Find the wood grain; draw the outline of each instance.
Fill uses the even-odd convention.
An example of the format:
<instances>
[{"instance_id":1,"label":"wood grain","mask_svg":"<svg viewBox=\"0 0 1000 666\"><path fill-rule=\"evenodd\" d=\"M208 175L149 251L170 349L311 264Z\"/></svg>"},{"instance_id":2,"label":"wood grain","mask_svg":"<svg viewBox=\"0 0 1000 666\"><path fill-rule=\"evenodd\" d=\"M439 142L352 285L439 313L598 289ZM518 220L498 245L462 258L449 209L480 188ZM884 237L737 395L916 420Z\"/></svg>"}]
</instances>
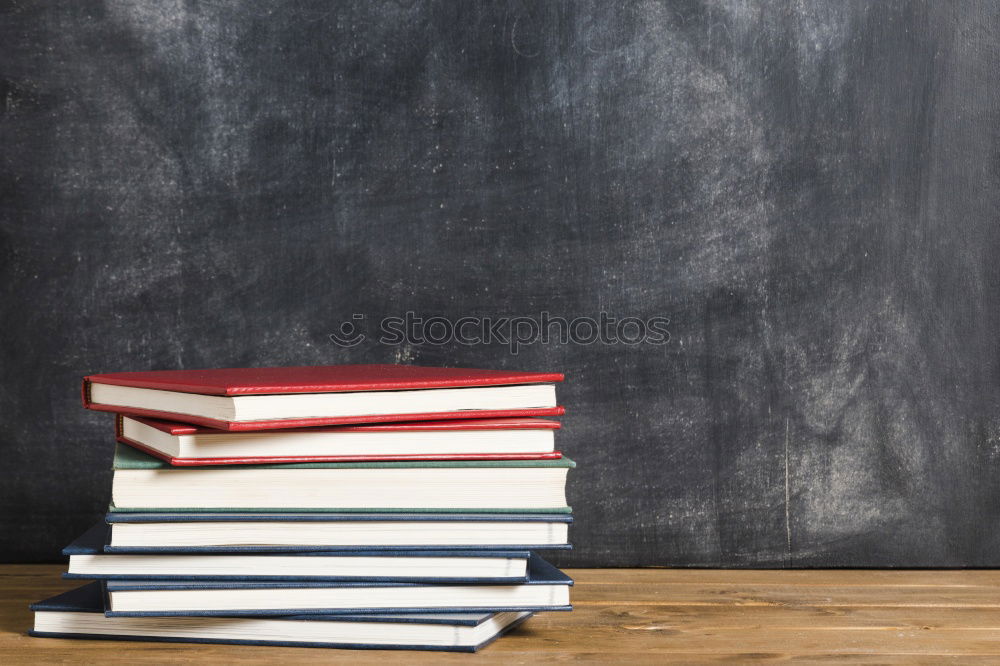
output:
<instances>
[{"instance_id":1,"label":"wood grain","mask_svg":"<svg viewBox=\"0 0 1000 666\"><path fill-rule=\"evenodd\" d=\"M574 613L542 614L477 655L477 663L603 663L628 660L635 663L824 661L856 663L995 663L1000 657L1000 571L873 571L851 570L775 571L581 569L568 571L577 582L573 592ZM60 565L7 565L0 567L0 664L72 663L241 663L451 663L470 658L466 655L381 651L353 651L39 639L26 636L32 621L28 603L73 587L72 583L60 579Z\"/></svg>"}]
</instances>

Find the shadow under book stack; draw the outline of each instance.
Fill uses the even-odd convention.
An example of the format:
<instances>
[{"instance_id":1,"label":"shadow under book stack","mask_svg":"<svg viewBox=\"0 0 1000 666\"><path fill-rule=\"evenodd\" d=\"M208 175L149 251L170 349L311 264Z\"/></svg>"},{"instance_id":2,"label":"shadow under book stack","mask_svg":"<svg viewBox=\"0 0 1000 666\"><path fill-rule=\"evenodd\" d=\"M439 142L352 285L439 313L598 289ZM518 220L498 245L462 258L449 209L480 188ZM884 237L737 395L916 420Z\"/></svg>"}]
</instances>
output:
<instances>
[{"instance_id":1,"label":"shadow under book stack","mask_svg":"<svg viewBox=\"0 0 1000 666\"><path fill-rule=\"evenodd\" d=\"M563 413L554 396L560 374L379 365L168 371L92 375L84 380L84 406L116 413L117 436L111 506L106 518L63 551L71 557L66 577L94 581L35 605L34 636L298 646L474 651L541 611L568 611L571 580L533 551L567 548L570 512L565 495L566 475L574 463L555 449L556 416Z\"/></svg>"}]
</instances>

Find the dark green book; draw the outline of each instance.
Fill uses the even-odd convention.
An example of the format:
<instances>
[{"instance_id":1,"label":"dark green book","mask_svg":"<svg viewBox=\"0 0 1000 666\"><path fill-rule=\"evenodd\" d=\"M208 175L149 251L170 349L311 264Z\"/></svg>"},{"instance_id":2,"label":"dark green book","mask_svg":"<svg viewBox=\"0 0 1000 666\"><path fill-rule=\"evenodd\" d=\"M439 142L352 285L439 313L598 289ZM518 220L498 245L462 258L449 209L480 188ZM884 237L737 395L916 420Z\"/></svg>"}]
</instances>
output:
<instances>
[{"instance_id":1,"label":"dark green book","mask_svg":"<svg viewBox=\"0 0 1000 666\"><path fill-rule=\"evenodd\" d=\"M120 443L115 453L112 504L115 511L315 511L412 512L435 511L476 512L566 512L565 483L568 470L576 465L572 460L457 461L271 464L218 467L177 467Z\"/></svg>"}]
</instances>

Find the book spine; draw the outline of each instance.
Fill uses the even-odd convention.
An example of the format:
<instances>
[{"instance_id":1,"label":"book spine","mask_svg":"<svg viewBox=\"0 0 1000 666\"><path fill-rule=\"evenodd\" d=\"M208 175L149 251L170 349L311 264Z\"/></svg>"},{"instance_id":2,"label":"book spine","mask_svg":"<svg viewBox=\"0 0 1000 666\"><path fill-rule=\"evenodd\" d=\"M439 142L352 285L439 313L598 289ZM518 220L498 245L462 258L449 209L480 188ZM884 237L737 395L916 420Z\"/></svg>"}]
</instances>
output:
<instances>
[{"instance_id":1,"label":"book spine","mask_svg":"<svg viewBox=\"0 0 1000 666\"><path fill-rule=\"evenodd\" d=\"M86 409L90 407L91 399L91 387L90 382L88 378L84 378L82 381L81 390L81 396L83 405Z\"/></svg>"}]
</instances>

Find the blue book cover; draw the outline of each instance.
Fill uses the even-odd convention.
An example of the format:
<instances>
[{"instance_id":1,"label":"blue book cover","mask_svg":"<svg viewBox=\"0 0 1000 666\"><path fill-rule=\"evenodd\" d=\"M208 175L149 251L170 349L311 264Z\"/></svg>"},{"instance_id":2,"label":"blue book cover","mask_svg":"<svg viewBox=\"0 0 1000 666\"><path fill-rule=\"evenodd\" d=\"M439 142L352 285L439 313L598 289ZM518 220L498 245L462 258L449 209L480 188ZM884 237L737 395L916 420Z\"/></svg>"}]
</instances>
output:
<instances>
[{"instance_id":1,"label":"blue book cover","mask_svg":"<svg viewBox=\"0 0 1000 666\"><path fill-rule=\"evenodd\" d=\"M294 581L310 580L340 581L452 583L489 581L509 584L527 581L526 567L530 555L529 551L389 550L342 550L329 552L317 551L282 553L237 554L221 552L194 554L181 554L174 564L182 574L138 574L133 572L143 570L142 560L151 560L150 566L156 565L160 570L171 565L171 556L160 557L156 554L129 555L107 554L105 549L109 536L109 526L101 521L62 550L63 554L70 556L70 571L62 575L68 579L142 580L216 580L239 581L263 580ZM475 571L496 571L504 575L481 576L439 575L325 575L309 572L319 558L333 558L330 564L336 569L336 560L361 558L376 558L371 566L391 571L395 560L408 559L399 566L411 563L423 568L442 570L455 570L463 566ZM195 571L225 571L242 565L251 566L256 572L271 571L275 573L235 574L205 573L198 575L185 571L183 567L193 567ZM289 562L290 558L303 558L300 564ZM93 567L94 560L100 560L101 567ZM287 572L297 570L307 573L291 574ZM116 572L112 567L117 564L122 568ZM74 572L79 567L87 572ZM84 560L77 568L78 559Z\"/></svg>"},{"instance_id":2,"label":"blue book cover","mask_svg":"<svg viewBox=\"0 0 1000 666\"><path fill-rule=\"evenodd\" d=\"M568 589L573 583L572 579L533 552L529 561L527 581L513 586L481 579L473 584L461 583L428 584L384 582L371 583L302 581L292 582L125 580L105 581L107 617L202 616L242 617L247 616L373 614L461 612L496 612L570 610ZM244 599L246 590L255 590L253 607L229 608L214 606L233 595L175 595L180 592L235 592L234 598ZM297 602L296 591L308 590L306 603ZM352 603L357 599L364 599L365 605ZM210 599L207 604L200 600L206 596ZM282 604L268 605L272 599Z\"/></svg>"},{"instance_id":3,"label":"blue book cover","mask_svg":"<svg viewBox=\"0 0 1000 666\"><path fill-rule=\"evenodd\" d=\"M361 649L400 649L475 652L527 620L531 613L452 613L420 614L315 615L241 619L233 618L169 618L164 621L154 617L132 618L107 617L104 612L104 593L100 583L95 582L30 605L30 609L36 613L35 628L27 632L32 636L41 637L189 643ZM289 640L290 634L306 634L296 640ZM408 642L403 642L404 633L412 637ZM74 622L78 614L84 622ZM335 634L340 640L330 641Z\"/></svg>"},{"instance_id":4,"label":"blue book cover","mask_svg":"<svg viewBox=\"0 0 1000 666\"><path fill-rule=\"evenodd\" d=\"M111 511L106 514L106 523L119 523L203 522L262 521L342 522L347 521L415 521L438 522L464 521L485 522L530 522L573 523L572 514L551 514L514 512L492 513L468 512L449 513L365 512L261 512L257 511L233 512L208 511L204 512L125 512Z\"/></svg>"},{"instance_id":5,"label":"blue book cover","mask_svg":"<svg viewBox=\"0 0 1000 666\"><path fill-rule=\"evenodd\" d=\"M399 522L435 524L479 522L547 524L552 529L573 524L572 514L504 513L359 513L285 513L263 512L234 513L216 512L111 512L105 515L109 524L205 523L312 522L326 523L335 522ZM171 546L105 545L104 550L108 553L149 553L274 552L337 551L414 550L506 551L566 550L573 548L567 541L557 543L469 544L459 546L410 544L404 546L358 545L345 546L300 544L296 545L241 545Z\"/></svg>"}]
</instances>

